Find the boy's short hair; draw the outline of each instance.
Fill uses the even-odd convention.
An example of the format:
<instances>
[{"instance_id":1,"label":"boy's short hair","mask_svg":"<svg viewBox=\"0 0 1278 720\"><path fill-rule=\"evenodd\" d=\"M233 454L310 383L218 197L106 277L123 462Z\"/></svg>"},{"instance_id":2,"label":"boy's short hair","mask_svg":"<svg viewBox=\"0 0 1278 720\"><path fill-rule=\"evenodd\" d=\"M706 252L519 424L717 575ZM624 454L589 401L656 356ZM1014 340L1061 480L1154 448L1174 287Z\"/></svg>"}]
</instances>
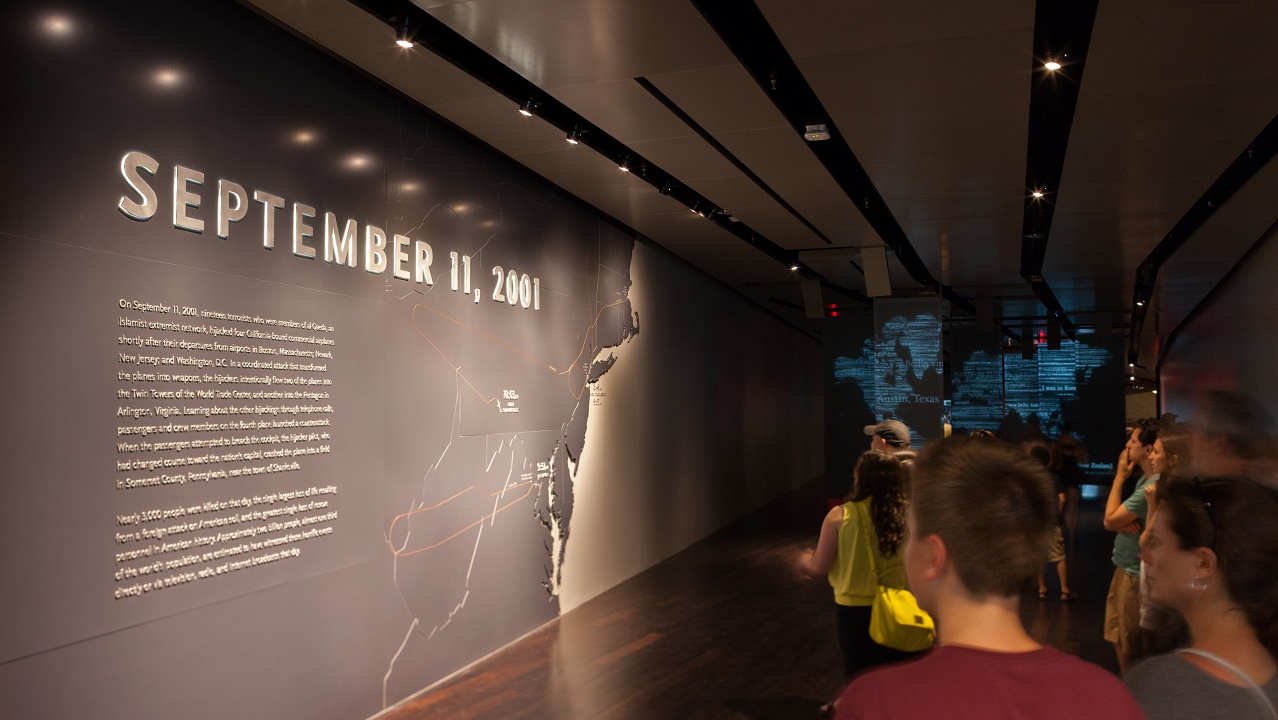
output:
<instances>
[{"instance_id":1,"label":"boy's short hair","mask_svg":"<svg viewBox=\"0 0 1278 720\"><path fill-rule=\"evenodd\" d=\"M961 582L972 594L1009 597L1020 592L1024 583L1033 578L1046 559L1049 541L1056 522L1057 500L1053 482L1045 468L1018 448L1002 443L952 437L932 444L921 453L913 473L911 501L915 526L911 540L933 534L940 536Z\"/></svg>"}]
</instances>

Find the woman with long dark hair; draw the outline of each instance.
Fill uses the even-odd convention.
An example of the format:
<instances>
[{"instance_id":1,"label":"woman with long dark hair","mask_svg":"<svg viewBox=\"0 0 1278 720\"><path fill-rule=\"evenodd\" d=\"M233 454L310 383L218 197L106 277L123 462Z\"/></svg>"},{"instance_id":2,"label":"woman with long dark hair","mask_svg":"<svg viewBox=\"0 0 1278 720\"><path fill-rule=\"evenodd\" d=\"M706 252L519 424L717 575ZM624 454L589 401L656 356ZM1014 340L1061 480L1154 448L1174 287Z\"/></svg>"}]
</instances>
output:
<instances>
[{"instance_id":1,"label":"woman with long dark hair","mask_svg":"<svg viewBox=\"0 0 1278 720\"><path fill-rule=\"evenodd\" d=\"M830 511L823 522L817 548L805 551L799 559L799 568L811 575L827 575L834 594L838 638L843 657L845 679L849 679L870 666L908 658L913 655L877 644L870 638L868 630L872 603L878 586L907 588L901 553L905 537L905 477L900 460L891 453L867 451L860 458L854 470L854 485L844 503Z\"/></svg>"},{"instance_id":2,"label":"woman with long dark hair","mask_svg":"<svg viewBox=\"0 0 1278 720\"><path fill-rule=\"evenodd\" d=\"M1146 565L1149 596L1155 603L1176 610L1187 623L1192 640L1188 649L1147 659L1133 669L1127 680L1151 720L1232 718L1278 718L1278 586L1278 495L1247 479L1227 477L1191 478L1161 482L1156 494L1157 510L1141 552Z\"/></svg>"}]
</instances>

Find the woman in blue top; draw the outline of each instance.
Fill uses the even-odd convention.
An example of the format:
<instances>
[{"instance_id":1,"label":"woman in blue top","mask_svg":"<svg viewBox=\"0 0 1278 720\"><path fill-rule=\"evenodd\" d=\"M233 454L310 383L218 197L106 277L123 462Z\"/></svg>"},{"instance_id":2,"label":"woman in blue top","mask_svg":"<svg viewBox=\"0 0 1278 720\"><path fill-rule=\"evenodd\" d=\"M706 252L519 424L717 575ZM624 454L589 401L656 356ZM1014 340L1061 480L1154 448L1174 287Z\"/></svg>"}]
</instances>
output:
<instances>
[{"instance_id":1,"label":"woman in blue top","mask_svg":"<svg viewBox=\"0 0 1278 720\"><path fill-rule=\"evenodd\" d=\"M817 547L804 552L799 561L800 568L810 575L827 575L834 594L838 638L843 657L845 679L849 679L870 666L909 658L915 655L879 645L871 639L868 632L872 602L878 585L899 588L908 587L900 551L904 541L905 495L906 475L900 460L890 452L866 451L855 466L853 489L842 504L829 512L823 522ZM870 552L874 553L872 570ZM869 553L865 546L869 537ZM828 713L829 705L821 708Z\"/></svg>"}]
</instances>

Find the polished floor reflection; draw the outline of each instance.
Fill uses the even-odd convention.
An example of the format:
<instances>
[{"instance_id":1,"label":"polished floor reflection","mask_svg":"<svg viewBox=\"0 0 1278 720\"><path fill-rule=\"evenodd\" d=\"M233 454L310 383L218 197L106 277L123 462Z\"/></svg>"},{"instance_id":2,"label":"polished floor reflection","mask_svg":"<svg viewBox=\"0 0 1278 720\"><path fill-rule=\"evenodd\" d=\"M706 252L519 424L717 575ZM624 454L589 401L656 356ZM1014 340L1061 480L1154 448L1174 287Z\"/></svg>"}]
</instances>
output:
<instances>
[{"instance_id":1,"label":"polished floor reflection","mask_svg":"<svg viewBox=\"0 0 1278 720\"><path fill-rule=\"evenodd\" d=\"M841 681L830 591L823 581L802 581L792 569L792 557L814 541L825 506L821 483L814 482L594 599L466 671L381 716L386 720L541 718L559 720L770 719L817 717L817 706L837 693ZM1027 593L1021 610L1034 638L1115 670L1112 648L1101 639L1104 599L1112 569L1108 557L1112 535L1102 530L1099 505L1085 503L1080 518L1077 553L1071 555L1072 589L1081 596L1071 604ZM1048 588L1057 591L1054 574Z\"/></svg>"}]
</instances>

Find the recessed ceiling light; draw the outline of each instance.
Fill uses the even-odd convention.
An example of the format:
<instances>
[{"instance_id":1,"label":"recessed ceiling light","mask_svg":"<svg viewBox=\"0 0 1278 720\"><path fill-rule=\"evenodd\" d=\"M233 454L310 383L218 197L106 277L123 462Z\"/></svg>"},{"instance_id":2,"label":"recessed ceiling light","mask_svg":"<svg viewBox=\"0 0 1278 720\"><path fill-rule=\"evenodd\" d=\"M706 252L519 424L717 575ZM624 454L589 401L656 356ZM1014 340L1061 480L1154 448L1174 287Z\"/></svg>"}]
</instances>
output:
<instances>
[{"instance_id":1,"label":"recessed ceiling light","mask_svg":"<svg viewBox=\"0 0 1278 720\"><path fill-rule=\"evenodd\" d=\"M396 36L396 44L402 48L412 48L414 44L410 36L407 17L405 18L404 23L401 27L397 29Z\"/></svg>"},{"instance_id":2,"label":"recessed ceiling light","mask_svg":"<svg viewBox=\"0 0 1278 720\"><path fill-rule=\"evenodd\" d=\"M42 21L41 25L44 32L47 36L55 38L63 38L70 37L74 32L75 28L71 20L66 16L55 14L46 16Z\"/></svg>"},{"instance_id":3,"label":"recessed ceiling light","mask_svg":"<svg viewBox=\"0 0 1278 720\"><path fill-rule=\"evenodd\" d=\"M1044 64L1045 68L1050 71L1054 71L1058 70L1062 67L1061 64L1055 61L1049 61Z\"/></svg>"},{"instance_id":4,"label":"recessed ceiling light","mask_svg":"<svg viewBox=\"0 0 1278 720\"><path fill-rule=\"evenodd\" d=\"M171 88L180 85L182 81L182 75L175 69L164 68L157 71L153 76L154 83L162 87Z\"/></svg>"}]
</instances>

